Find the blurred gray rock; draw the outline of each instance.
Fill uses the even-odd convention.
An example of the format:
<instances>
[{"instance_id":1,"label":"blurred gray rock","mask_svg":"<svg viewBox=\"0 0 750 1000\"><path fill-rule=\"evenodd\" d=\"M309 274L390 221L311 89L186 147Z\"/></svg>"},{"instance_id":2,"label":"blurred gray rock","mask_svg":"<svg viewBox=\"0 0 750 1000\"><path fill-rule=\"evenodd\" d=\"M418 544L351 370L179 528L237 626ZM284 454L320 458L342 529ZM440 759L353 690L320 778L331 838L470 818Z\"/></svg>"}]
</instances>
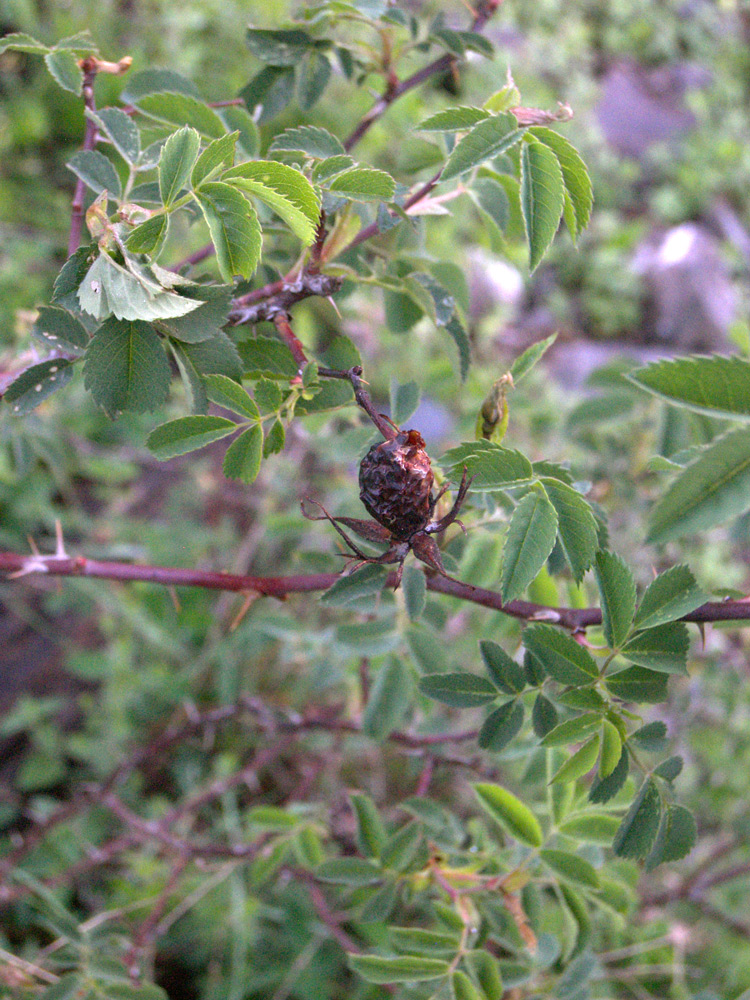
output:
<instances>
[{"instance_id":1,"label":"blurred gray rock","mask_svg":"<svg viewBox=\"0 0 750 1000\"><path fill-rule=\"evenodd\" d=\"M655 233L639 246L632 261L632 268L642 276L647 289L648 299L644 320L643 339L687 351L704 351L721 350L727 348L727 332L737 313L737 297L718 241L705 226L695 223L685 223L660 233Z\"/></svg>"}]
</instances>

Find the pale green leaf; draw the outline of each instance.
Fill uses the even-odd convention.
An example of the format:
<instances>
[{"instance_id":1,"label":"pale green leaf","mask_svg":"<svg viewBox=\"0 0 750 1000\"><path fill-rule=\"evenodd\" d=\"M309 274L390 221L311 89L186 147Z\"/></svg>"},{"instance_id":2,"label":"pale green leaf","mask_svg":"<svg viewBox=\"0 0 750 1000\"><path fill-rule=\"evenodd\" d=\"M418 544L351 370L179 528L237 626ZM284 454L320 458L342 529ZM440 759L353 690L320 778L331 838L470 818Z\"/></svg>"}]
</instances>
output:
<instances>
[{"instance_id":1,"label":"pale green leaf","mask_svg":"<svg viewBox=\"0 0 750 1000\"><path fill-rule=\"evenodd\" d=\"M357 843L360 851L368 857L373 858L379 857L387 839L387 833L382 820L375 804L370 797L363 793L353 791L349 796L357 822Z\"/></svg>"},{"instance_id":2,"label":"pale green leaf","mask_svg":"<svg viewBox=\"0 0 750 1000\"><path fill-rule=\"evenodd\" d=\"M472 479L471 490L476 491L503 489L511 485L519 485L532 479L533 473L531 463L522 453L488 441L476 441L463 444L444 453L440 461L443 468L450 470L451 479L460 480L465 466Z\"/></svg>"},{"instance_id":3,"label":"pale green leaf","mask_svg":"<svg viewBox=\"0 0 750 1000\"><path fill-rule=\"evenodd\" d=\"M362 201L389 201L393 198L395 191L395 182L392 176L384 171L372 168L355 166L336 175L328 186L330 191L351 200Z\"/></svg>"},{"instance_id":4,"label":"pale green leaf","mask_svg":"<svg viewBox=\"0 0 750 1000\"><path fill-rule=\"evenodd\" d=\"M0 41L0 55L8 50L32 54L44 54L49 51L49 47L38 41L31 36L21 32L16 32L5 35Z\"/></svg>"},{"instance_id":5,"label":"pale green leaf","mask_svg":"<svg viewBox=\"0 0 750 1000\"><path fill-rule=\"evenodd\" d=\"M147 94L167 92L183 94L200 100L200 93L193 81L175 71L159 68L153 68L134 73L127 77L127 81L121 95L122 101L134 104Z\"/></svg>"},{"instance_id":6,"label":"pale green leaf","mask_svg":"<svg viewBox=\"0 0 750 1000\"><path fill-rule=\"evenodd\" d=\"M119 199L121 195L121 184L116 169L108 158L96 150L81 150L73 155L66 165L79 178L93 191L98 194L106 190L114 199Z\"/></svg>"},{"instance_id":7,"label":"pale green leaf","mask_svg":"<svg viewBox=\"0 0 750 1000\"><path fill-rule=\"evenodd\" d=\"M51 75L60 87L78 96L81 95L83 83L83 73L78 64L78 60L74 52L66 49L52 49L45 54L44 61Z\"/></svg>"},{"instance_id":8,"label":"pale green leaf","mask_svg":"<svg viewBox=\"0 0 750 1000\"><path fill-rule=\"evenodd\" d=\"M560 164L565 187L573 212L573 226L568 222L574 241L580 235L581 231L587 227L590 217L593 204L593 192L590 178L585 163L574 146L560 134L549 128L540 126L535 126L528 130L554 152Z\"/></svg>"},{"instance_id":9,"label":"pale green leaf","mask_svg":"<svg viewBox=\"0 0 750 1000\"><path fill-rule=\"evenodd\" d=\"M475 792L483 809L499 824L503 827L516 839L530 847L537 848L541 846L544 840L540 824L530 809L513 794L501 786L489 783L480 783L473 786Z\"/></svg>"},{"instance_id":10,"label":"pale green leaf","mask_svg":"<svg viewBox=\"0 0 750 1000\"><path fill-rule=\"evenodd\" d=\"M184 316L200 306L201 302L165 289L144 273L136 273L118 264L106 254L101 254L92 265L78 289L78 297L82 309L100 320L112 313L119 319L134 320L158 320Z\"/></svg>"},{"instance_id":11,"label":"pale green leaf","mask_svg":"<svg viewBox=\"0 0 750 1000\"><path fill-rule=\"evenodd\" d=\"M146 93L135 101L138 110L149 117L158 121L177 126L190 126L209 138L221 138L226 132L224 124L218 114L201 100L183 93L173 92Z\"/></svg>"},{"instance_id":12,"label":"pale green leaf","mask_svg":"<svg viewBox=\"0 0 750 1000\"><path fill-rule=\"evenodd\" d=\"M699 587L690 569L685 565L678 565L669 569L654 579L643 595L634 623L638 629L647 628L673 621L691 612L708 600L708 596Z\"/></svg>"},{"instance_id":13,"label":"pale green leaf","mask_svg":"<svg viewBox=\"0 0 750 1000\"><path fill-rule=\"evenodd\" d=\"M603 719L602 723L601 742L601 752L599 768L599 775L603 778L608 777L615 769L619 763L622 752L622 740L619 729L609 719Z\"/></svg>"},{"instance_id":14,"label":"pale green leaf","mask_svg":"<svg viewBox=\"0 0 750 1000\"><path fill-rule=\"evenodd\" d=\"M618 817L608 813L597 813L589 812L565 819L559 826L560 832L569 837L585 842L595 843L604 846L610 846L619 825Z\"/></svg>"},{"instance_id":15,"label":"pale green leaf","mask_svg":"<svg viewBox=\"0 0 750 1000\"><path fill-rule=\"evenodd\" d=\"M158 166L160 194L163 204L168 207L177 199L188 181L197 158L200 146L200 134L193 128L186 126L171 134L162 148Z\"/></svg>"},{"instance_id":16,"label":"pale green leaf","mask_svg":"<svg viewBox=\"0 0 750 1000\"><path fill-rule=\"evenodd\" d=\"M622 650L622 655L632 662L656 671L687 674L686 660L689 647L689 637L687 627L683 622L669 622L642 631L629 640Z\"/></svg>"},{"instance_id":17,"label":"pale green leaf","mask_svg":"<svg viewBox=\"0 0 750 1000\"><path fill-rule=\"evenodd\" d=\"M505 152L521 139L524 130L518 128L516 118L508 113L501 113L481 121L473 127L471 131L460 140L449 157L440 179L445 181L461 175L484 162Z\"/></svg>"},{"instance_id":18,"label":"pale green leaf","mask_svg":"<svg viewBox=\"0 0 750 1000\"><path fill-rule=\"evenodd\" d=\"M505 233L510 222L511 210L507 191L503 185L493 178L489 177L479 177L472 184L468 192L470 196L480 210L491 220L501 233Z\"/></svg>"},{"instance_id":19,"label":"pale green leaf","mask_svg":"<svg viewBox=\"0 0 750 1000\"><path fill-rule=\"evenodd\" d=\"M137 127L130 116L118 108L111 107L102 109L94 113L87 110L87 114L96 121L101 131L108 136L114 146L128 163L135 164L138 160L140 153L140 135Z\"/></svg>"},{"instance_id":20,"label":"pale green leaf","mask_svg":"<svg viewBox=\"0 0 750 1000\"><path fill-rule=\"evenodd\" d=\"M247 484L254 482L260 470L263 448L263 429L259 423L254 423L237 437L230 445L225 454L222 467L224 475L230 479L237 479Z\"/></svg>"},{"instance_id":21,"label":"pale green leaf","mask_svg":"<svg viewBox=\"0 0 750 1000\"><path fill-rule=\"evenodd\" d=\"M625 377L641 388L672 404L714 417L750 421L750 360L737 356L729 357L715 355L708 357L688 357L661 360L627 373Z\"/></svg>"},{"instance_id":22,"label":"pale green leaf","mask_svg":"<svg viewBox=\"0 0 750 1000\"><path fill-rule=\"evenodd\" d=\"M137 254L147 254L157 258L166 241L169 230L169 215L163 212L153 216L137 226L132 230L126 241L127 249Z\"/></svg>"},{"instance_id":23,"label":"pale green leaf","mask_svg":"<svg viewBox=\"0 0 750 1000\"><path fill-rule=\"evenodd\" d=\"M571 852L554 849L543 849L538 856L546 866L563 880L585 888L595 890L599 888L599 877L596 870L590 862Z\"/></svg>"},{"instance_id":24,"label":"pale green leaf","mask_svg":"<svg viewBox=\"0 0 750 1000\"><path fill-rule=\"evenodd\" d=\"M556 510L544 493L532 490L520 500L512 515L505 542L501 580L501 592L504 603L518 598L541 569L555 544L558 522Z\"/></svg>"},{"instance_id":25,"label":"pale green leaf","mask_svg":"<svg viewBox=\"0 0 750 1000\"><path fill-rule=\"evenodd\" d=\"M604 635L610 649L617 649L624 641L630 629L635 611L636 599L635 581L628 567L618 555L607 551L600 551L596 557L595 575L600 596Z\"/></svg>"},{"instance_id":26,"label":"pale green leaf","mask_svg":"<svg viewBox=\"0 0 750 1000\"><path fill-rule=\"evenodd\" d=\"M326 591L320 596L320 603L335 607L344 607L380 593L385 585L388 574L387 568L381 565L371 564L366 564L346 576L342 576Z\"/></svg>"},{"instance_id":27,"label":"pale green leaf","mask_svg":"<svg viewBox=\"0 0 750 1000\"><path fill-rule=\"evenodd\" d=\"M421 616L425 606L426 592L426 582L424 573L417 566L405 566L401 584L404 597L404 601L408 617L412 621L418 620Z\"/></svg>"},{"instance_id":28,"label":"pale green leaf","mask_svg":"<svg viewBox=\"0 0 750 1000\"><path fill-rule=\"evenodd\" d=\"M335 858L320 865L315 871L316 878L321 881L350 886L362 886L377 883L382 877L382 873L379 867L370 861L355 857L349 856Z\"/></svg>"},{"instance_id":29,"label":"pale green leaf","mask_svg":"<svg viewBox=\"0 0 750 1000\"><path fill-rule=\"evenodd\" d=\"M233 162L235 147L240 132L235 131L217 139L213 140L202 152L195 163L190 177L192 187L196 188L206 180L211 178L222 166L231 166Z\"/></svg>"},{"instance_id":30,"label":"pale green leaf","mask_svg":"<svg viewBox=\"0 0 750 1000\"><path fill-rule=\"evenodd\" d=\"M151 452L162 461L193 451L236 432L237 424L230 420L219 416L195 415L175 419L156 427L149 436L146 443Z\"/></svg>"},{"instance_id":31,"label":"pale green leaf","mask_svg":"<svg viewBox=\"0 0 750 1000\"><path fill-rule=\"evenodd\" d=\"M427 118L416 127L416 131L435 132L454 132L470 130L473 126L490 117L490 112L481 108L464 106L457 106L439 112Z\"/></svg>"},{"instance_id":32,"label":"pale green leaf","mask_svg":"<svg viewBox=\"0 0 750 1000\"><path fill-rule=\"evenodd\" d=\"M255 211L245 197L228 184L216 182L202 184L196 196L207 223L215 248L220 271L225 281L231 282L235 274L250 278L259 261L261 250L261 230Z\"/></svg>"},{"instance_id":33,"label":"pale green leaf","mask_svg":"<svg viewBox=\"0 0 750 1000\"><path fill-rule=\"evenodd\" d=\"M260 416L256 403L243 387L233 380L224 375L218 374L210 374L205 379L208 398L214 403L239 415L258 421Z\"/></svg>"},{"instance_id":34,"label":"pale green leaf","mask_svg":"<svg viewBox=\"0 0 750 1000\"><path fill-rule=\"evenodd\" d=\"M590 771L594 766L599 755L600 737L597 733L592 736L573 754L560 766L551 779L551 783L566 783L575 781Z\"/></svg>"},{"instance_id":35,"label":"pale green leaf","mask_svg":"<svg viewBox=\"0 0 750 1000\"><path fill-rule=\"evenodd\" d=\"M122 411L149 412L162 404L167 396L171 375L169 364L160 340L150 324L140 321L129 321L111 317L100 326L91 341L86 352L84 370L85 383L97 402L111 416Z\"/></svg>"},{"instance_id":36,"label":"pale green leaf","mask_svg":"<svg viewBox=\"0 0 750 1000\"><path fill-rule=\"evenodd\" d=\"M314 240L320 214L320 200L315 190L301 172L287 165L273 161L265 160L239 164L223 173L223 180L260 199L285 221L296 235L308 246Z\"/></svg>"},{"instance_id":37,"label":"pale green leaf","mask_svg":"<svg viewBox=\"0 0 750 1000\"><path fill-rule=\"evenodd\" d=\"M594 560L598 547L598 524L590 506L582 496L569 485L553 478L542 477L541 481L558 518L558 532L562 548L575 580L579 583Z\"/></svg>"},{"instance_id":38,"label":"pale green leaf","mask_svg":"<svg viewBox=\"0 0 750 1000\"><path fill-rule=\"evenodd\" d=\"M449 962L440 959L416 956L384 957L372 955L362 955L349 953L347 958L350 968L368 982L379 984L423 982L447 976L451 970Z\"/></svg>"},{"instance_id":39,"label":"pale green leaf","mask_svg":"<svg viewBox=\"0 0 750 1000\"><path fill-rule=\"evenodd\" d=\"M554 343L557 338L557 333L554 333L547 338L537 341L524 351L513 363L510 369L510 373L513 379L514 384L518 385L518 382L528 374Z\"/></svg>"},{"instance_id":40,"label":"pale green leaf","mask_svg":"<svg viewBox=\"0 0 750 1000\"><path fill-rule=\"evenodd\" d=\"M564 187L562 171L555 153L541 142L532 139L524 142L521 152L521 204L529 250L530 270L535 270L555 236L562 215Z\"/></svg>"},{"instance_id":41,"label":"pale green leaf","mask_svg":"<svg viewBox=\"0 0 750 1000\"><path fill-rule=\"evenodd\" d=\"M587 712L579 716L564 721L547 733L541 741L542 745L546 747L568 745L580 741L600 725L602 716L597 712Z\"/></svg>"},{"instance_id":42,"label":"pale green leaf","mask_svg":"<svg viewBox=\"0 0 750 1000\"><path fill-rule=\"evenodd\" d=\"M287 129L279 135L275 137L269 148L269 152L279 152L284 151L301 152L312 158L319 159L325 159L345 154L345 150L339 139L323 128L315 126L305 125Z\"/></svg>"},{"instance_id":43,"label":"pale green leaf","mask_svg":"<svg viewBox=\"0 0 750 1000\"><path fill-rule=\"evenodd\" d=\"M704 531L746 511L750 506L750 429L740 428L713 440L677 477L651 511L648 542L664 542L679 537Z\"/></svg>"}]
</instances>

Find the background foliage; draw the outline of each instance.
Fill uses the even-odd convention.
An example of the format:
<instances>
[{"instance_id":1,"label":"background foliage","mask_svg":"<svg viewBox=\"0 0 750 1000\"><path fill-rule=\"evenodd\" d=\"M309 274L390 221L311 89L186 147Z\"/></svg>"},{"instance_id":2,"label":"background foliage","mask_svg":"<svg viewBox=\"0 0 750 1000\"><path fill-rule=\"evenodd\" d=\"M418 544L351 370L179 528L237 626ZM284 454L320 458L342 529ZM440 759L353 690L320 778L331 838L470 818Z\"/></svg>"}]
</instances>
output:
<instances>
[{"instance_id":1,"label":"background foliage","mask_svg":"<svg viewBox=\"0 0 750 1000\"><path fill-rule=\"evenodd\" d=\"M487 33L499 50L403 94L357 145L357 161L327 176L318 167L339 149L311 157L310 172L333 215L349 197L363 227L378 219L373 204L399 198L448 160L459 177L461 144L428 130L431 117L455 106L480 106L503 85L508 62L525 105L542 109L569 101L576 117L557 130L584 153L598 201L590 224L578 166L566 180L579 251L562 232L540 265L564 204L562 190L537 179L566 171L545 123L520 155L472 172L473 186L438 214L387 233L370 275L345 257L337 311L320 297L293 307L294 330L319 363L343 369L363 358L373 398L401 424L420 427L447 474L476 473L465 536L451 535L442 558L459 579L547 605L605 610L590 652L545 621L525 628L523 666L518 621L429 590L417 563L407 563L401 591L382 591L385 573L368 565L318 598L259 599L242 615L242 598L208 591L68 580L59 588L3 583L7 653L3 816L6 839L3 978L8 995L220 997L386 995L392 983L413 982L409 996L740 996L750 983L742 900L747 874L745 649L742 629L711 629L699 643L677 620L707 599L745 590L746 515L723 529L718 522L745 511L746 361L703 367L700 399L686 360L620 377L631 361L597 370L582 398L529 356L516 365L505 448L472 440L483 399L527 344L512 337L507 307L481 314L466 280L470 247L518 265L533 301L551 304L554 324L606 339L647 326L647 295L629 257L650 226L713 218L719 206L746 224L742 10L630 3L613 12L545 2L532 10L508 3ZM38 409L40 371L5 394L0 488L2 548L22 552L29 534L49 551L58 518L70 549L95 557L268 575L339 571L334 531L302 521L298 500L309 494L338 515L359 516L355 464L373 437L343 384L318 379L314 367L294 386L295 363L272 326L238 327L234 348L207 357L183 308L196 286L167 287L160 271L135 282L125 267L99 279L120 313L113 321L99 301L70 325L71 289L59 288L57 310L36 316L64 262L73 171L97 190L136 187L127 125L109 116L117 156L79 159L85 123L70 59L7 50L2 58L3 384L45 354L35 330L87 350L85 375ZM257 30L245 40L246 6L73 4L41 14L8 7L5 27L54 43L88 26L106 58L134 57L131 75L97 77L97 108L141 101L141 148L172 135L141 163L159 165L158 192L140 191L144 204L174 206L160 260L170 264L201 249L208 231L176 202L189 179L220 252L190 273L225 286L254 272L262 244L242 189L253 196L265 247L254 287L277 280L316 233L318 195L295 176L251 165L261 150L289 163L290 130L311 122L343 141L373 104L367 87L346 79L347 55L321 45L290 54ZM711 73L687 98L695 123L669 150L657 142L638 160L604 142L594 113L606 69L630 56L653 68L693 62ZM179 105L133 88L134 73L158 65L178 70L196 91ZM433 22L429 50L409 53L402 78L442 51L463 51L466 41ZM210 110L201 102L264 93L259 129L241 109ZM180 457L190 446L235 432L235 418L199 415L211 400L248 423L241 437ZM133 254L153 251L165 236L149 219L127 239ZM338 49L377 37L366 24L335 22ZM514 128L507 91L491 109L498 142ZM625 674L602 694L593 682L614 649ZM740 301L746 296L741 243L724 242ZM649 777L634 781L620 764L624 736ZM729 468L723 499L705 498L718 462ZM686 805L698 815L699 844L687 860L641 872L686 853L694 837ZM221 212L241 204L239 240L221 229ZM136 364L111 375L113 339ZM213 330L225 325L230 292L219 288ZM99 357L87 337L101 319L109 337ZM233 131L244 168L228 167L226 134ZM525 177L525 224L513 200L515 176ZM111 231L96 205L89 218L107 247ZM451 27L466 20L459 6L443 11ZM255 399L236 387L240 361ZM408 16L385 31L408 38ZM737 321L729 332L744 349L745 327ZM691 407L667 407L643 389ZM171 368L160 344L177 342ZM419 10L422 33L436 10ZM268 29L267 8L249 19ZM383 85L365 66L361 83Z\"/></svg>"}]
</instances>

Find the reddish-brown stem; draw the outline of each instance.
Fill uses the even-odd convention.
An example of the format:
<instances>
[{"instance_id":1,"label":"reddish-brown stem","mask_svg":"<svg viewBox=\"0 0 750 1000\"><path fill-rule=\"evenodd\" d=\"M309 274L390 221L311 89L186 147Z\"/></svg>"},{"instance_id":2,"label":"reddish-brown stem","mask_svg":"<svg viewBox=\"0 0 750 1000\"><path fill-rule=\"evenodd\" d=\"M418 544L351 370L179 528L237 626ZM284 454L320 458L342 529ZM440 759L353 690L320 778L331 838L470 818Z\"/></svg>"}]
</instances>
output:
<instances>
[{"instance_id":1,"label":"reddish-brown stem","mask_svg":"<svg viewBox=\"0 0 750 1000\"><path fill-rule=\"evenodd\" d=\"M356 402L368 415L377 428L386 440L393 440L398 433L395 427L381 414L376 411L369 396L362 386L362 369L359 365L347 370L339 370L322 367L318 369L319 375L323 377L342 379L350 381L353 388Z\"/></svg>"},{"instance_id":2,"label":"reddish-brown stem","mask_svg":"<svg viewBox=\"0 0 750 1000\"><path fill-rule=\"evenodd\" d=\"M207 589L239 592L252 591L264 596L283 598L292 593L308 593L328 589L341 575L337 573L306 574L272 577L259 577L183 568L86 559L86 557L26 556L11 552L0 552L0 571L23 576L31 574L96 578L124 582L138 581L174 587L191 586ZM596 607L583 608L551 607L521 600L504 603L499 592L473 586L451 577L431 573L427 578L427 587L431 591L474 603L522 620L551 622L576 632L601 623L601 610ZM741 599L705 603L680 619L694 623L750 620L750 600ZM395 584L396 574L392 572L387 580L390 587Z\"/></svg>"},{"instance_id":3,"label":"reddish-brown stem","mask_svg":"<svg viewBox=\"0 0 750 1000\"><path fill-rule=\"evenodd\" d=\"M68 256L72 255L78 248L80 244L83 227L84 210L83 210L86 188L84 181L78 177L75 187L71 210L71 224L68 245ZM93 60L85 60L82 66L83 72L83 81L82 94L85 108L92 113L96 110L94 94L94 84L97 73L97 63ZM98 132L96 122L87 114L85 125L85 131L82 149L86 151L93 150L97 144Z\"/></svg>"},{"instance_id":4,"label":"reddish-brown stem","mask_svg":"<svg viewBox=\"0 0 750 1000\"><path fill-rule=\"evenodd\" d=\"M274 323L280 336L291 352L300 372L309 363L305 353L303 345L295 335L290 324L288 314L279 312L274 317Z\"/></svg>"}]
</instances>

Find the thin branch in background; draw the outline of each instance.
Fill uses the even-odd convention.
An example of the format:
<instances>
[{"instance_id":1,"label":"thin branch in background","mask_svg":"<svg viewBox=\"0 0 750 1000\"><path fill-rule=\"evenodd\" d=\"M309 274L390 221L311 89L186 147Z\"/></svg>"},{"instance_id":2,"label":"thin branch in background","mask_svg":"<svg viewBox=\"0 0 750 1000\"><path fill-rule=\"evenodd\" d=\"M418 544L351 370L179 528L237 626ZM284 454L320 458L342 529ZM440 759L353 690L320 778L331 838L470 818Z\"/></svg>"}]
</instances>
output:
<instances>
[{"instance_id":1,"label":"thin branch in background","mask_svg":"<svg viewBox=\"0 0 750 1000\"><path fill-rule=\"evenodd\" d=\"M80 245L83 226L86 186L82 178L77 178L75 186L71 209L71 222L68 246L68 256L73 255ZM98 61L92 57L82 62L81 67L83 71L83 82L82 93L85 109L92 114L96 111L94 92L94 83L99 70ZM98 126L91 116L86 114L84 140L82 146L82 151L90 151L95 149L98 138Z\"/></svg>"},{"instance_id":2,"label":"thin branch in background","mask_svg":"<svg viewBox=\"0 0 750 1000\"><path fill-rule=\"evenodd\" d=\"M187 856L180 856L175 862L164 886L146 918L138 927L133 936L131 945L124 958L124 963L133 982L137 985L141 984L145 957L154 947L158 939L158 929L170 898L181 877L192 860Z\"/></svg>"}]
</instances>

